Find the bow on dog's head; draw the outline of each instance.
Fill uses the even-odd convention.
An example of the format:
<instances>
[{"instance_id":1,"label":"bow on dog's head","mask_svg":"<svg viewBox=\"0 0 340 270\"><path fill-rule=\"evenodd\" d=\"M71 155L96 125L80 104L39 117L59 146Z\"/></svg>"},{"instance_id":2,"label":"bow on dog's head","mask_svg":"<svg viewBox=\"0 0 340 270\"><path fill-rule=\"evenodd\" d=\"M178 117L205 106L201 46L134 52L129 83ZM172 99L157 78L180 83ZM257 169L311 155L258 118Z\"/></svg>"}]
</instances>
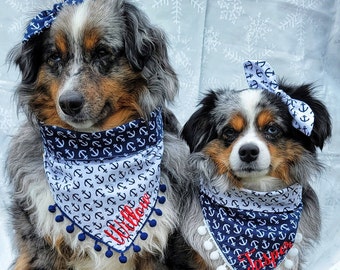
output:
<instances>
[{"instance_id":1,"label":"bow on dog's head","mask_svg":"<svg viewBox=\"0 0 340 270\"><path fill-rule=\"evenodd\" d=\"M331 127L330 116L326 108L322 102L315 97L314 88L311 84L307 84L299 86L289 85L283 81L279 82L276 78L275 73L267 62L263 61L248 61L244 63L246 79L251 89L260 89L265 90L264 96L268 96L276 102L273 105L277 104L281 106L286 105L283 109L282 114L290 113L285 117L292 119L292 124L286 128L292 133L296 134L295 130L302 132L305 136L294 136L298 138L301 137L308 149L315 151L315 147L322 149L325 141L331 135ZM218 127L220 125L228 119L228 115L240 109L239 95L242 91L238 91L226 89L220 89L218 90L211 90L199 103L200 108L193 114L185 125L183 131L183 137L188 141L192 152L196 152L201 151L205 144L219 136ZM222 108L227 106L231 106L229 110ZM303 122L306 117L308 113L308 117L307 121ZM277 109L275 113L281 113Z\"/></svg>"}]
</instances>

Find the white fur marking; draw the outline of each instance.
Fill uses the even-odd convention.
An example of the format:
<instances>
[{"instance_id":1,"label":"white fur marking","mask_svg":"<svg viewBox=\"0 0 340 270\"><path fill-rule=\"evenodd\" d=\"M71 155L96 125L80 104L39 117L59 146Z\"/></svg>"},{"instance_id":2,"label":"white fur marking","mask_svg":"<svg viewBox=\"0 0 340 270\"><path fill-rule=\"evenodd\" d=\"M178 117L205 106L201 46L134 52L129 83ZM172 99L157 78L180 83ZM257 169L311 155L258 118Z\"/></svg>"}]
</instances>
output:
<instances>
[{"instance_id":1,"label":"white fur marking","mask_svg":"<svg viewBox=\"0 0 340 270\"><path fill-rule=\"evenodd\" d=\"M240 93L241 108L245 109L243 112L247 120L247 127L242 136L235 144L230 155L230 165L235 174L236 175L242 178L252 176L263 176L268 173L271 161L271 158L269 150L265 142L261 139L257 133L256 128L256 116L258 112L257 107L260 100L261 95L261 91L253 90L247 90ZM259 149L259 155L256 161L253 161L251 166L256 170L252 172L242 171L242 168L248 165L240 159L239 153L239 149L244 145L248 144L250 143L256 145Z\"/></svg>"}]
</instances>

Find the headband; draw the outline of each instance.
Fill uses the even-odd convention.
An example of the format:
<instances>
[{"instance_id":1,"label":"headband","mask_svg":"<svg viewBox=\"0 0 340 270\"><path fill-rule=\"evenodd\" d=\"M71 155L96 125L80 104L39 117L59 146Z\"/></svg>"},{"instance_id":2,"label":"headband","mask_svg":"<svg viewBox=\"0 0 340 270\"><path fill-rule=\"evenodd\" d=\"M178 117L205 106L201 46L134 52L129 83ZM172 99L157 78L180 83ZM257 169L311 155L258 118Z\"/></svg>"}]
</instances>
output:
<instances>
[{"instance_id":1,"label":"headband","mask_svg":"<svg viewBox=\"0 0 340 270\"><path fill-rule=\"evenodd\" d=\"M249 87L253 89L263 89L275 94L288 106L288 110L293 118L292 123L293 127L304 133L305 135L310 136L313 128L314 122L314 114L312 110L309 105L302 101L292 98L282 90L279 87L274 70L267 61L248 61L244 63L244 68L245 74Z\"/></svg>"},{"instance_id":2,"label":"headband","mask_svg":"<svg viewBox=\"0 0 340 270\"><path fill-rule=\"evenodd\" d=\"M50 28L51 25L60 11L64 6L71 5L75 5L79 4L83 2L83 0L64 0L64 2L55 4L51 10L45 10L41 12L31 20L26 29L23 40L21 41L24 43L28 42L31 37L41 34L44 30Z\"/></svg>"}]
</instances>

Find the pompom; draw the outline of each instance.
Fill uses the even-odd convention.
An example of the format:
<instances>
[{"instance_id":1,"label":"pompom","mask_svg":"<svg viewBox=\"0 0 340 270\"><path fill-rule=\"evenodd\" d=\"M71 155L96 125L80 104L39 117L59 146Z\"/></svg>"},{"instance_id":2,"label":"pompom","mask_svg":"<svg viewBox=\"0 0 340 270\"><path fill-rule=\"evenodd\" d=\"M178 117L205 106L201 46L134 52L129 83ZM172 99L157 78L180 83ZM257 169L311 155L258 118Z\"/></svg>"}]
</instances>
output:
<instances>
[{"instance_id":1,"label":"pompom","mask_svg":"<svg viewBox=\"0 0 340 270\"><path fill-rule=\"evenodd\" d=\"M113 255L113 253L110 249L106 251L105 255L107 258L111 258Z\"/></svg>"},{"instance_id":2,"label":"pompom","mask_svg":"<svg viewBox=\"0 0 340 270\"><path fill-rule=\"evenodd\" d=\"M101 247L101 246L96 243L94 246L94 250L97 250L95 251L100 252L102 248Z\"/></svg>"},{"instance_id":3,"label":"pompom","mask_svg":"<svg viewBox=\"0 0 340 270\"><path fill-rule=\"evenodd\" d=\"M144 232L141 232L140 235L141 240L146 240L148 238L148 234Z\"/></svg>"},{"instance_id":4,"label":"pompom","mask_svg":"<svg viewBox=\"0 0 340 270\"><path fill-rule=\"evenodd\" d=\"M292 269L294 265L293 261L292 261L288 259L287 258L284 264L284 267L287 269Z\"/></svg>"},{"instance_id":5,"label":"pompom","mask_svg":"<svg viewBox=\"0 0 340 270\"><path fill-rule=\"evenodd\" d=\"M205 226L200 226L197 230L198 233L200 233L198 234L202 236L206 234L207 232L207 231Z\"/></svg>"},{"instance_id":6,"label":"pompom","mask_svg":"<svg viewBox=\"0 0 340 270\"><path fill-rule=\"evenodd\" d=\"M216 251L211 252L209 257L210 257L211 260L217 260L219 257L219 253L216 249Z\"/></svg>"},{"instance_id":7,"label":"pompom","mask_svg":"<svg viewBox=\"0 0 340 270\"><path fill-rule=\"evenodd\" d=\"M293 258L297 256L299 252L297 248L294 247L290 249L288 253L289 256Z\"/></svg>"},{"instance_id":8,"label":"pompom","mask_svg":"<svg viewBox=\"0 0 340 270\"><path fill-rule=\"evenodd\" d=\"M166 185L164 184L160 184L159 189L160 191L164 193L166 190Z\"/></svg>"},{"instance_id":9,"label":"pompom","mask_svg":"<svg viewBox=\"0 0 340 270\"><path fill-rule=\"evenodd\" d=\"M157 216L162 216L162 214L163 214L161 209L154 209L154 213L155 212Z\"/></svg>"},{"instance_id":10,"label":"pompom","mask_svg":"<svg viewBox=\"0 0 340 270\"><path fill-rule=\"evenodd\" d=\"M140 252L141 251L141 247L137 245L134 245L133 248L134 252Z\"/></svg>"},{"instance_id":11,"label":"pompom","mask_svg":"<svg viewBox=\"0 0 340 270\"><path fill-rule=\"evenodd\" d=\"M55 205L51 205L48 207L48 211L52 213L55 213L56 211L56 206Z\"/></svg>"},{"instance_id":12,"label":"pompom","mask_svg":"<svg viewBox=\"0 0 340 270\"><path fill-rule=\"evenodd\" d=\"M227 270L226 266L222 265L220 266L219 266L215 269L218 270Z\"/></svg>"},{"instance_id":13,"label":"pompom","mask_svg":"<svg viewBox=\"0 0 340 270\"><path fill-rule=\"evenodd\" d=\"M55 221L59 223L59 222L63 222L64 220L64 216L63 215L59 215L55 217Z\"/></svg>"},{"instance_id":14,"label":"pompom","mask_svg":"<svg viewBox=\"0 0 340 270\"><path fill-rule=\"evenodd\" d=\"M120 263L124 264L125 263L127 262L127 257L123 254L121 254L121 256L119 258Z\"/></svg>"},{"instance_id":15,"label":"pompom","mask_svg":"<svg viewBox=\"0 0 340 270\"><path fill-rule=\"evenodd\" d=\"M73 233L74 231L74 226L72 223L71 225L69 225L66 227L66 231L69 233Z\"/></svg>"},{"instance_id":16,"label":"pompom","mask_svg":"<svg viewBox=\"0 0 340 270\"><path fill-rule=\"evenodd\" d=\"M295 239L295 243L300 243L302 241L303 237L301 233L296 233Z\"/></svg>"},{"instance_id":17,"label":"pompom","mask_svg":"<svg viewBox=\"0 0 340 270\"><path fill-rule=\"evenodd\" d=\"M164 196L160 196L158 199L158 201L160 204L164 204L166 202L166 198Z\"/></svg>"},{"instance_id":18,"label":"pompom","mask_svg":"<svg viewBox=\"0 0 340 270\"><path fill-rule=\"evenodd\" d=\"M203 245L204 249L208 251L212 249L213 247L213 243L211 241L207 240L208 241L205 241Z\"/></svg>"},{"instance_id":19,"label":"pompom","mask_svg":"<svg viewBox=\"0 0 340 270\"><path fill-rule=\"evenodd\" d=\"M86 238L86 237L85 233L80 233L78 236L78 240L80 241L84 241Z\"/></svg>"},{"instance_id":20,"label":"pompom","mask_svg":"<svg viewBox=\"0 0 340 270\"><path fill-rule=\"evenodd\" d=\"M149 219L149 223L150 227L155 227L157 225L157 221L154 219L150 220Z\"/></svg>"}]
</instances>

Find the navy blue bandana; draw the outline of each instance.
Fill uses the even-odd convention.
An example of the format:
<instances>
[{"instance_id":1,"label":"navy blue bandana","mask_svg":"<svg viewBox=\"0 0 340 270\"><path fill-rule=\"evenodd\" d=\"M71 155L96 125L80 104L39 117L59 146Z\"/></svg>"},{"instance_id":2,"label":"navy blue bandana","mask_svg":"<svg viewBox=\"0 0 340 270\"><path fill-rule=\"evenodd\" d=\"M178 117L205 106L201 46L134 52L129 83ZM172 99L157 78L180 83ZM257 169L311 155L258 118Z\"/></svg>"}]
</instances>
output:
<instances>
[{"instance_id":1,"label":"navy blue bandana","mask_svg":"<svg viewBox=\"0 0 340 270\"><path fill-rule=\"evenodd\" d=\"M55 4L51 10L45 10L41 12L35 17L33 18L27 27L24 35L23 42L24 43L25 43L33 36L41 34L45 29L50 28L51 25L62 8L67 5L75 5L79 4L83 2L83 0L64 0L64 2Z\"/></svg>"},{"instance_id":2,"label":"navy blue bandana","mask_svg":"<svg viewBox=\"0 0 340 270\"><path fill-rule=\"evenodd\" d=\"M302 187L298 184L279 190L270 192L259 192L243 189L232 189L222 194L212 187L208 187L202 184L200 192L200 200L206 225L216 245L223 256L227 266L237 270L241 270L245 269L250 270L257 269L266 270L276 268L284 259L288 252L293 246L302 209Z\"/></svg>"},{"instance_id":3,"label":"navy blue bandana","mask_svg":"<svg viewBox=\"0 0 340 270\"><path fill-rule=\"evenodd\" d=\"M157 225L157 221L151 216L163 215L160 209L155 208L156 203L165 203L165 197L158 195L159 191L165 192L167 186L160 184L160 167L163 151L163 126L161 110L157 109L151 115L149 120L138 119L106 131L91 133L83 133L52 126L41 125L40 129L44 145L44 166L48 181L55 203L49 207L49 211L56 214L55 222L62 222L67 218L66 227L67 232L73 233L76 227L81 230L77 237L81 242L87 237L94 239L94 249L99 252L106 246L106 256L111 257L115 251L120 254L119 262L124 263L128 260L124 253L131 248L136 252L142 250L137 243L149 237L142 229L146 225L153 227Z\"/></svg>"}]
</instances>

